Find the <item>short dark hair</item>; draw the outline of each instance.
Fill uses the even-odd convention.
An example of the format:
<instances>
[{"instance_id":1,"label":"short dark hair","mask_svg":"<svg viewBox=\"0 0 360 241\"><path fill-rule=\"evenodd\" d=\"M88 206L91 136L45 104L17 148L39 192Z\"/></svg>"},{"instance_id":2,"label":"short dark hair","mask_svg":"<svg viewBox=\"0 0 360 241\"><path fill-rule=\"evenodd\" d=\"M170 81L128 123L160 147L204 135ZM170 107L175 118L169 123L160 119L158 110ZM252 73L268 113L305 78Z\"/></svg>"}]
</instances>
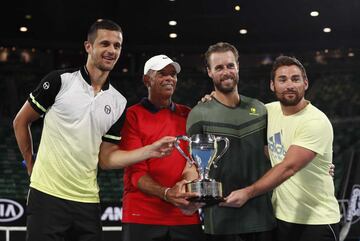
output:
<instances>
[{"instance_id":1,"label":"short dark hair","mask_svg":"<svg viewBox=\"0 0 360 241\"><path fill-rule=\"evenodd\" d=\"M205 61L206 67L210 67L209 60L210 57L212 53L221 52L221 53L225 52L230 51L234 54L236 62L238 62L239 55L237 50L236 47L229 43L225 42L219 42L210 46L209 47L205 54Z\"/></svg>"},{"instance_id":2,"label":"short dark hair","mask_svg":"<svg viewBox=\"0 0 360 241\"><path fill-rule=\"evenodd\" d=\"M121 28L118 24L111 20L107 19L99 19L94 23L92 24L88 31L87 38L87 40L91 43L93 43L95 41L97 33L98 30L103 29L120 32L121 34L123 33Z\"/></svg>"},{"instance_id":3,"label":"short dark hair","mask_svg":"<svg viewBox=\"0 0 360 241\"><path fill-rule=\"evenodd\" d=\"M270 75L270 79L273 81L275 77L275 73L277 69L283 66L289 66L294 65L298 67L301 71L302 73L302 77L307 80L306 70L299 60L294 57L284 56L280 56L276 58L273 64L272 69Z\"/></svg>"}]
</instances>

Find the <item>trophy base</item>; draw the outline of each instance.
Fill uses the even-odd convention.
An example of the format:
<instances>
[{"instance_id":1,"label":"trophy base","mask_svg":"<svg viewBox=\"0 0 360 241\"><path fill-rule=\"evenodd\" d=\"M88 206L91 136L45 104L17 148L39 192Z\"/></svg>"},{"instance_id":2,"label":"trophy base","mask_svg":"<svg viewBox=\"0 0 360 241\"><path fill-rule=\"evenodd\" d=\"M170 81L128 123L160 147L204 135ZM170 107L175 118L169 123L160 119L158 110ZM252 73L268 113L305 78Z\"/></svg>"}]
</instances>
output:
<instances>
[{"instance_id":1,"label":"trophy base","mask_svg":"<svg viewBox=\"0 0 360 241\"><path fill-rule=\"evenodd\" d=\"M224 201L224 199L222 196L222 187L221 183L211 179L202 179L204 180L199 180L191 182L187 184L186 185L186 191L188 192L192 192L200 194L196 197L189 198L188 200L194 202L201 202L206 204L206 206L214 205Z\"/></svg>"},{"instance_id":2,"label":"trophy base","mask_svg":"<svg viewBox=\"0 0 360 241\"><path fill-rule=\"evenodd\" d=\"M218 203L223 202L226 200L222 197L205 196L201 196L199 197L195 197L187 199L192 202L194 202L205 203L205 207L218 204Z\"/></svg>"}]
</instances>

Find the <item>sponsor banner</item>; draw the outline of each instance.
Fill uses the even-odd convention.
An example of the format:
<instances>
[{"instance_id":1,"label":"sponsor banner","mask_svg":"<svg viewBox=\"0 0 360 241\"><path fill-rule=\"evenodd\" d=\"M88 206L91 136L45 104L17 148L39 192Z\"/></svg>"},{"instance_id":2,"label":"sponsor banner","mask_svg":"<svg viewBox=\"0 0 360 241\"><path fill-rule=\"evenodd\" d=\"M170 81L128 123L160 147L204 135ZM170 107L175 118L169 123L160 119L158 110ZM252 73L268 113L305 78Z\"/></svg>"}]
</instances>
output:
<instances>
[{"instance_id":1,"label":"sponsor banner","mask_svg":"<svg viewBox=\"0 0 360 241\"><path fill-rule=\"evenodd\" d=\"M356 184L352 186L352 189L348 197L348 199L339 200L340 208L342 216L341 223L340 237L343 237L344 239L341 238L340 240L344 240L346 237L349 238L359 238L360 236L360 184Z\"/></svg>"},{"instance_id":2,"label":"sponsor banner","mask_svg":"<svg viewBox=\"0 0 360 241\"><path fill-rule=\"evenodd\" d=\"M5 198L0 198L0 226L26 226L26 200L20 200ZM101 205L101 220L104 226L121 226L122 214L122 207L121 203L115 202L111 203L111 202L104 203L104 201Z\"/></svg>"},{"instance_id":3,"label":"sponsor banner","mask_svg":"<svg viewBox=\"0 0 360 241\"><path fill-rule=\"evenodd\" d=\"M356 238L360 237L360 184L353 185L348 199L343 199L339 200L338 199L342 216L341 225L342 223L342 232L345 237L352 238ZM19 200L0 197L0 226L26 226L26 200ZM118 202L101 202L101 219L103 226L122 226L122 204Z\"/></svg>"},{"instance_id":4,"label":"sponsor banner","mask_svg":"<svg viewBox=\"0 0 360 241\"><path fill-rule=\"evenodd\" d=\"M107 202L107 203L102 202L101 205L102 214L101 215L101 219L103 226L121 226L122 216L122 204L117 202L111 203Z\"/></svg>"},{"instance_id":5,"label":"sponsor banner","mask_svg":"<svg viewBox=\"0 0 360 241\"><path fill-rule=\"evenodd\" d=\"M0 226L25 226L26 222L26 218L25 209L26 203L25 205L26 200L18 200L6 198L1 198L0 196Z\"/></svg>"},{"instance_id":6,"label":"sponsor banner","mask_svg":"<svg viewBox=\"0 0 360 241\"><path fill-rule=\"evenodd\" d=\"M335 170L338 169L338 183L335 178L335 185L337 182L338 191L338 196L341 213L341 225L339 241L347 239L360 239L360 147L360 142L352 148L345 152L339 159L340 161L337 162Z\"/></svg>"}]
</instances>

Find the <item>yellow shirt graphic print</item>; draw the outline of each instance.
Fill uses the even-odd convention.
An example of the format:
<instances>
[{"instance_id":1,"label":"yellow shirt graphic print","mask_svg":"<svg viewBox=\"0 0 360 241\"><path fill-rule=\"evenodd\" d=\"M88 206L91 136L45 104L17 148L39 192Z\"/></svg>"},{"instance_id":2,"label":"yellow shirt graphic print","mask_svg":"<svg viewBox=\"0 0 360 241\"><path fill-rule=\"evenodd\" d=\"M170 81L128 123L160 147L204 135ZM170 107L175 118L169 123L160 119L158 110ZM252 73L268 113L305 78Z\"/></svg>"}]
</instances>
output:
<instances>
[{"instance_id":1,"label":"yellow shirt graphic print","mask_svg":"<svg viewBox=\"0 0 360 241\"><path fill-rule=\"evenodd\" d=\"M272 136L268 138L268 144L269 154L271 155L272 159L276 160L276 163L278 163L284 159L286 152L283 144L282 143L281 138L282 132L277 132Z\"/></svg>"}]
</instances>

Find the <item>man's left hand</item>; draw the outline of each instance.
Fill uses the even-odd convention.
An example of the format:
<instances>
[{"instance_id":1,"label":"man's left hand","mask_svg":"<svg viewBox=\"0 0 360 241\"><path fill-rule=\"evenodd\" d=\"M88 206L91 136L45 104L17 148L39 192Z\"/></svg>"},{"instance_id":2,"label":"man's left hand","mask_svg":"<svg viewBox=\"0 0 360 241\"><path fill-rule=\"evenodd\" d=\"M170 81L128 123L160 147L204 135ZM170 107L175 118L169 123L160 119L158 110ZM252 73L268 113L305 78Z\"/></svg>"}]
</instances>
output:
<instances>
[{"instance_id":1,"label":"man's left hand","mask_svg":"<svg viewBox=\"0 0 360 241\"><path fill-rule=\"evenodd\" d=\"M243 206L250 198L250 197L246 188L242 189L236 190L232 192L226 197L225 198L225 202L220 203L219 206L230 207L234 207L238 208Z\"/></svg>"},{"instance_id":2,"label":"man's left hand","mask_svg":"<svg viewBox=\"0 0 360 241\"><path fill-rule=\"evenodd\" d=\"M174 145L173 144L177 138L169 136L166 136L156 141L150 145L148 147L149 156L152 157L158 158L166 156L170 154L173 149Z\"/></svg>"}]
</instances>

